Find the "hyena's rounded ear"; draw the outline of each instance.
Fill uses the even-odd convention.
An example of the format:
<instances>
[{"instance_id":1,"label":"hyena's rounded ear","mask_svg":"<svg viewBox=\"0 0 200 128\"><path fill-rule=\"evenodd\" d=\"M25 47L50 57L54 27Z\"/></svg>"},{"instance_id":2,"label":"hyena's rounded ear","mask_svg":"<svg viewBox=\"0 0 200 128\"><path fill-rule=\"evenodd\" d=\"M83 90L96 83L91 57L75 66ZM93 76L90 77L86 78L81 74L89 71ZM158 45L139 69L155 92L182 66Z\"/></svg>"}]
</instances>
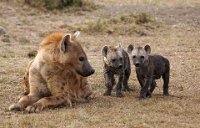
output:
<instances>
[{"instance_id":1,"label":"hyena's rounded ear","mask_svg":"<svg viewBox=\"0 0 200 128\"><path fill-rule=\"evenodd\" d=\"M134 48L132 44L130 44L127 49L128 53L131 54L131 53Z\"/></svg>"},{"instance_id":2,"label":"hyena's rounded ear","mask_svg":"<svg viewBox=\"0 0 200 128\"><path fill-rule=\"evenodd\" d=\"M121 45L120 43L117 47L118 51L122 52L123 50L122 46Z\"/></svg>"},{"instance_id":3,"label":"hyena's rounded ear","mask_svg":"<svg viewBox=\"0 0 200 128\"><path fill-rule=\"evenodd\" d=\"M147 44L144 48L147 54L150 54L151 52L151 47L148 45Z\"/></svg>"},{"instance_id":4,"label":"hyena's rounded ear","mask_svg":"<svg viewBox=\"0 0 200 128\"><path fill-rule=\"evenodd\" d=\"M107 56L108 50L108 46L104 46L102 49L102 54L105 58Z\"/></svg>"},{"instance_id":5,"label":"hyena's rounded ear","mask_svg":"<svg viewBox=\"0 0 200 128\"><path fill-rule=\"evenodd\" d=\"M76 31L73 35L73 36L76 40L79 36L80 34L80 31Z\"/></svg>"},{"instance_id":6,"label":"hyena's rounded ear","mask_svg":"<svg viewBox=\"0 0 200 128\"><path fill-rule=\"evenodd\" d=\"M71 36L72 35L68 34L64 36L61 42L60 49L61 51L65 53L66 52L69 50L71 40Z\"/></svg>"}]
</instances>

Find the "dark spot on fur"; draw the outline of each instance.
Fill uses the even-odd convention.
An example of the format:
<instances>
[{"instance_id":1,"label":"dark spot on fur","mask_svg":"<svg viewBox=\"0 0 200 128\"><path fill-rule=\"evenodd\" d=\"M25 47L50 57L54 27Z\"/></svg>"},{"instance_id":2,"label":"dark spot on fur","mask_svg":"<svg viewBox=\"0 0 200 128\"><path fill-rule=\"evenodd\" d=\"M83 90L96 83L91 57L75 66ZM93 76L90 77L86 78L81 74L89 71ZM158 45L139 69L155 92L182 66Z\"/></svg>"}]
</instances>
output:
<instances>
[{"instance_id":1,"label":"dark spot on fur","mask_svg":"<svg viewBox=\"0 0 200 128\"><path fill-rule=\"evenodd\" d=\"M62 85L61 89L64 90L64 87Z\"/></svg>"},{"instance_id":2,"label":"dark spot on fur","mask_svg":"<svg viewBox=\"0 0 200 128\"><path fill-rule=\"evenodd\" d=\"M51 98L49 97L44 98L47 100L51 100Z\"/></svg>"}]
</instances>

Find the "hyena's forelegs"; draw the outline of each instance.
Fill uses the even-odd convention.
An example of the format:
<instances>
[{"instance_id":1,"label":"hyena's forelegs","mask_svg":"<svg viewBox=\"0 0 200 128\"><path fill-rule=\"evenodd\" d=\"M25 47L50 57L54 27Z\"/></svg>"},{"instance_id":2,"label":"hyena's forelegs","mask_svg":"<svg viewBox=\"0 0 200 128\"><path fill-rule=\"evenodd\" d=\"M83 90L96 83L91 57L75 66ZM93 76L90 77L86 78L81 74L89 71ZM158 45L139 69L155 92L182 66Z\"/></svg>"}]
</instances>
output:
<instances>
[{"instance_id":1,"label":"hyena's forelegs","mask_svg":"<svg viewBox=\"0 0 200 128\"><path fill-rule=\"evenodd\" d=\"M9 108L10 111L18 111L23 110L29 105L34 103L39 100L39 97L35 95L28 95L21 97L19 101L17 102L19 103L16 103L12 104Z\"/></svg>"},{"instance_id":2,"label":"hyena's forelegs","mask_svg":"<svg viewBox=\"0 0 200 128\"><path fill-rule=\"evenodd\" d=\"M39 100L35 103L31 105L29 105L26 109L26 111L30 113L34 112L38 112L44 109L44 108L51 107L55 107L60 105L63 104L69 103L70 107L72 107L72 103L70 97L67 95L57 95L59 96L55 96L45 97Z\"/></svg>"}]
</instances>

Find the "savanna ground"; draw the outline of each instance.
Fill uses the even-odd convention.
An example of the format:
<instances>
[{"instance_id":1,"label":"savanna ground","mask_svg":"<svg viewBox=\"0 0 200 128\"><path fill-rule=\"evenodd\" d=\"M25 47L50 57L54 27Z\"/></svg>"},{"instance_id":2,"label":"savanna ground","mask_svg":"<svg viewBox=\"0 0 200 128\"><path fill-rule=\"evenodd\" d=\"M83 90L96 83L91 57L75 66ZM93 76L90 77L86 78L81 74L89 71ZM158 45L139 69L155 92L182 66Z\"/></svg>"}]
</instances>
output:
<instances>
[{"instance_id":1,"label":"savanna ground","mask_svg":"<svg viewBox=\"0 0 200 128\"><path fill-rule=\"evenodd\" d=\"M4 128L17 127L31 128L38 127L73 127L77 128L94 127L108 128L111 127L116 128L120 127L130 128L135 127L139 128L182 127L196 128L200 127L200 25L200 2L196 0L134 0L94 0L94 5L87 5L89 9L67 9L48 11L44 9L37 9L21 3L5 2L0 2L0 25L6 32L1 32L0 51L0 127ZM22 92L23 76L26 65L30 59L27 54L37 49L39 43L47 34L56 31L72 32L79 29L81 32L79 39L87 54L90 62L96 70L95 74L89 77L89 83L96 94L96 98L85 104L76 104L74 108L63 107L52 109L46 109L40 113L30 114L23 112L8 112L8 106L14 102L17 102L17 96ZM166 97L162 96L162 81L158 80L156 89L151 98L142 101L138 99L140 86L136 78L133 65L132 72L129 82L130 87L134 89L131 93L126 92L124 98L116 98L114 93L109 97L103 96L104 89L103 66L101 54L101 48L105 45L117 45L120 43L126 49L131 42L134 46L149 44L152 49L152 53L158 53L168 58L171 62L170 89L170 96ZM143 15L148 19L140 21Z\"/></svg>"}]
</instances>

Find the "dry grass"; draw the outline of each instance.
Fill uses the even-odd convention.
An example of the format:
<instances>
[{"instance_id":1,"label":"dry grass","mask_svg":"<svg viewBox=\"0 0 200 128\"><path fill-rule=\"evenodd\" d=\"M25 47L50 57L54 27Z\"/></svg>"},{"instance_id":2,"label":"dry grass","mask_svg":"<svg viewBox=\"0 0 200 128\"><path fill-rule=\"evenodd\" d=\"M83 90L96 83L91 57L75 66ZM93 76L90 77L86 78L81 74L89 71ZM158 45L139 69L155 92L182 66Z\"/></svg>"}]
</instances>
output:
<instances>
[{"instance_id":1,"label":"dry grass","mask_svg":"<svg viewBox=\"0 0 200 128\"><path fill-rule=\"evenodd\" d=\"M84 23L86 24L81 23L75 24L72 26L71 25L71 29L76 30L82 31L88 34L92 34L91 35L95 33L98 34L109 34L122 35L126 35L137 34L143 36L152 31L156 28L159 28L161 24L161 23L156 22L154 18L148 14L146 13L138 13L140 14L132 15L134 14L127 15L123 15L114 17L106 18L99 18L99 19L95 21L91 21ZM67 26L65 27L70 27L68 26Z\"/></svg>"},{"instance_id":2,"label":"dry grass","mask_svg":"<svg viewBox=\"0 0 200 128\"><path fill-rule=\"evenodd\" d=\"M12 103L17 101L17 97L22 91L22 78L26 65L30 59L27 55L31 51L35 51L39 43L46 34L53 31L72 31L71 26L87 22L97 22L99 18L104 20L106 16L109 21L116 18L118 26L112 23L113 28L119 26L122 28L131 25L123 22L129 14L124 8L132 9L136 3L139 9L146 10L145 6L139 4L149 5L144 0L132 3L131 0L124 2L120 0L102 0L95 2L104 6L103 8L90 12L79 15L75 13L68 14L60 12L41 12L35 9L24 6L23 8L12 5L7 5L4 3L0 2L0 19L1 17L0 26L4 27L9 35L11 40L9 44L0 41L0 91L0 128L10 128L18 127L27 128L38 127L51 128L55 127L66 128L79 128L83 127L100 128L111 127L116 128L120 127L129 128L156 128L165 127L196 128L200 127L199 121L200 119L200 87L200 55L200 28L192 15L196 15L197 21L200 20L196 12L200 9L193 6L190 8L175 8L181 0L175 0L171 10L160 8L160 6L168 6L168 3L172 4L173 0L165 1L159 1L166 4L158 4L151 7L159 9L155 12L150 12L158 23L162 22L162 24L148 32L147 36L140 36L134 33L121 35L118 33L110 35L106 33L99 33L95 31L92 35L85 32L80 35L80 40L86 52L91 63L97 72L89 78L89 82L94 91L97 93L96 98L85 104L77 104L74 108L62 107L54 109L45 109L42 113L30 114L22 112L9 112L7 108ZM108 97L102 96L105 88L104 84L102 59L100 50L105 44L116 45L121 43L125 50L129 43L142 46L146 44L150 44L153 53L158 53L168 58L171 63L170 90L170 97L162 97L162 81L158 80L158 86L153 94L152 98L147 99L142 101L138 100L139 91L140 87L135 75L134 65L132 68L132 73L128 84L136 91L129 93L125 93L123 98L116 98L114 92L112 96ZM187 0L188 3L180 4L180 6L190 6L197 1ZM124 12L116 17L115 12ZM166 14L159 15L160 9ZM109 9L111 3L115 8ZM168 21L169 14L173 20ZM187 16L187 21L186 23L183 16ZM185 12L188 15L180 15ZM126 2L131 7L126 6ZM121 6L117 5L121 2ZM140 24L137 26L145 26ZM145 32L148 29L144 28ZM159 2L155 0L154 3ZM108 28L106 26L103 30Z\"/></svg>"}]
</instances>

